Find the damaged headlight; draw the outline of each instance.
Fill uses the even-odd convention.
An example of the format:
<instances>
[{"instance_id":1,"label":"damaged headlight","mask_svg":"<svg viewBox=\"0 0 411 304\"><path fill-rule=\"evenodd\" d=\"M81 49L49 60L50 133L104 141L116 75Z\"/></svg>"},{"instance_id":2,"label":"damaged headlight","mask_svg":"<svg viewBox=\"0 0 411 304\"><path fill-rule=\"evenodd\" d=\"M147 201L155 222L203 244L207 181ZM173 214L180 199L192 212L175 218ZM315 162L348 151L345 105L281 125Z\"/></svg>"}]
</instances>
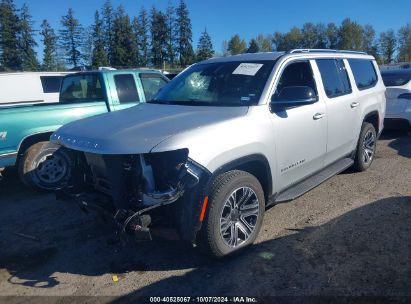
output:
<instances>
[{"instance_id":1,"label":"damaged headlight","mask_svg":"<svg viewBox=\"0 0 411 304\"><path fill-rule=\"evenodd\" d=\"M188 160L188 149L181 149L179 150L146 154L141 156L140 160L142 176L145 182L144 186L143 205L153 205L163 203L171 203L177 200L183 195L185 190L194 186L199 180L194 167Z\"/></svg>"}]
</instances>

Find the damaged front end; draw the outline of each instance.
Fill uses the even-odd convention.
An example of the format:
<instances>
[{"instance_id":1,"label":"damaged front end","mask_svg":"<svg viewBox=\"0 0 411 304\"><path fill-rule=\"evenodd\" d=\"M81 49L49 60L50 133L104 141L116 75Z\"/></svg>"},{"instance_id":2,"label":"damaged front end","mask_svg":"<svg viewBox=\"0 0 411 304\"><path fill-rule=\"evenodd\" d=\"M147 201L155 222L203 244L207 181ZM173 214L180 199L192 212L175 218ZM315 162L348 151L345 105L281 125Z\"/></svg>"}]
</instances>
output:
<instances>
[{"instance_id":1,"label":"damaged front end","mask_svg":"<svg viewBox=\"0 0 411 304\"><path fill-rule=\"evenodd\" d=\"M96 209L113 217L120 231L134 234L140 239L151 239L149 225L163 226L176 229L182 239L194 241L201 224L198 217L199 212L206 185L210 175L208 171L188 158L188 148L173 151L130 155L97 154L85 152L75 152L77 160L70 181L58 191L58 198L64 198L71 197L77 201L83 209Z\"/></svg>"}]
</instances>

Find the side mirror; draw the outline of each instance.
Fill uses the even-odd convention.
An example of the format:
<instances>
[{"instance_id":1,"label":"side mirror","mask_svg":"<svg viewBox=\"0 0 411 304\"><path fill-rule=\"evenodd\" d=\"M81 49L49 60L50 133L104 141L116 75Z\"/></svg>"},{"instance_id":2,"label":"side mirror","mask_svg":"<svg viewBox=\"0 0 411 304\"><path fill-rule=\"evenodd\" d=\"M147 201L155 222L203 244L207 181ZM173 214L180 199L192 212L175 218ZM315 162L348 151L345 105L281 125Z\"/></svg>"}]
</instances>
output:
<instances>
[{"instance_id":1,"label":"side mirror","mask_svg":"<svg viewBox=\"0 0 411 304\"><path fill-rule=\"evenodd\" d=\"M274 94L271 99L270 106L273 108L277 107L278 108L286 108L293 107L315 103L317 101L317 97L315 91L311 87L305 86L288 86L290 87L285 87L281 90L279 94Z\"/></svg>"}]
</instances>

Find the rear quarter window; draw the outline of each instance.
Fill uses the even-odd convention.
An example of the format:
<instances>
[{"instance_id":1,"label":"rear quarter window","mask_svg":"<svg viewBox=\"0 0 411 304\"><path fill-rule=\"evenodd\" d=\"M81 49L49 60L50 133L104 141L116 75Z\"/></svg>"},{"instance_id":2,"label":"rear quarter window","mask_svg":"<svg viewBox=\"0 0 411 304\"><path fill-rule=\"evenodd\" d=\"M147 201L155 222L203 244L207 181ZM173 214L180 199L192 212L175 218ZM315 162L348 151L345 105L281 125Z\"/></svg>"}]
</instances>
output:
<instances>
[{"instance_id":1,"label":"rear quarter window","mask_svg":"<svg viewBox=\"0 0 411 304\"><path fill-rule=\"evenodd\" d=\"M411 77L411 70L410 72L407 76L404 72L404 74L396 74L392 73L388 74L382 73L382 78L384 83L386 87L401 86L405 85L410 81Z\"/></svg>"},{"instance_id":2,"label":"rear quarter window","mask_svg":"<svg viewBox=\"0 0 411 304\"><path fill-rule=\"evenodd\" d=\"M60 89L61 81L62 83L63 76L40 76L40 78L42 85L43 93L59 93Z\"/></svg>"},{"instance_id":3,"label":"rear quarter window","mask_svg":"<svg viewBox=\"0 0 411 304\"><path fill-rule=\"evenodd\" d=\"M364 90L375 86L378 80L376 72L372 61L364 59L348 59L351 69L353 73L356 85L359 90Z\"/></svg>"}]
</instances>

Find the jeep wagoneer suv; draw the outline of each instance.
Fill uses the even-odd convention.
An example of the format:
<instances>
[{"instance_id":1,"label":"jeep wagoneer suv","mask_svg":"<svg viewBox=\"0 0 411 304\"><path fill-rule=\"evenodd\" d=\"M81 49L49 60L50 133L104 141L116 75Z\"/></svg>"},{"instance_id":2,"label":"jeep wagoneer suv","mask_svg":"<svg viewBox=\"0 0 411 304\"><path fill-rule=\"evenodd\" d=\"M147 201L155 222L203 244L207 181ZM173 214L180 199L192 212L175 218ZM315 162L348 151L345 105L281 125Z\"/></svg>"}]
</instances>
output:
<instances>
[{"instance_id":1,"label":"jeep wagoneer suv","mask_svg":"<svg viewBox=\"0 0 411 304\"><path fill-rule=\"evenodd\" d=\"M255 240L262 224L265 208L269 205L294 199L336 174L352 166L359 171L365 171L371 164L375 155L377 139L382 130L385 111L385 88L374 58L364 53L328 50L294 50L289 52L245 54L207 60L193 65L177 76L151 100L129 109L93 117L67 124L54 133L52 140L70 149L78 157L72 172L77 172L63 190L84 206L98 205L111 212L122 231L133 233L142 238L149 238L149 227L162 224L174 227L182 239L195 243L214 256L220 257L242 250Z\"/></svg>"}]
</instances>

